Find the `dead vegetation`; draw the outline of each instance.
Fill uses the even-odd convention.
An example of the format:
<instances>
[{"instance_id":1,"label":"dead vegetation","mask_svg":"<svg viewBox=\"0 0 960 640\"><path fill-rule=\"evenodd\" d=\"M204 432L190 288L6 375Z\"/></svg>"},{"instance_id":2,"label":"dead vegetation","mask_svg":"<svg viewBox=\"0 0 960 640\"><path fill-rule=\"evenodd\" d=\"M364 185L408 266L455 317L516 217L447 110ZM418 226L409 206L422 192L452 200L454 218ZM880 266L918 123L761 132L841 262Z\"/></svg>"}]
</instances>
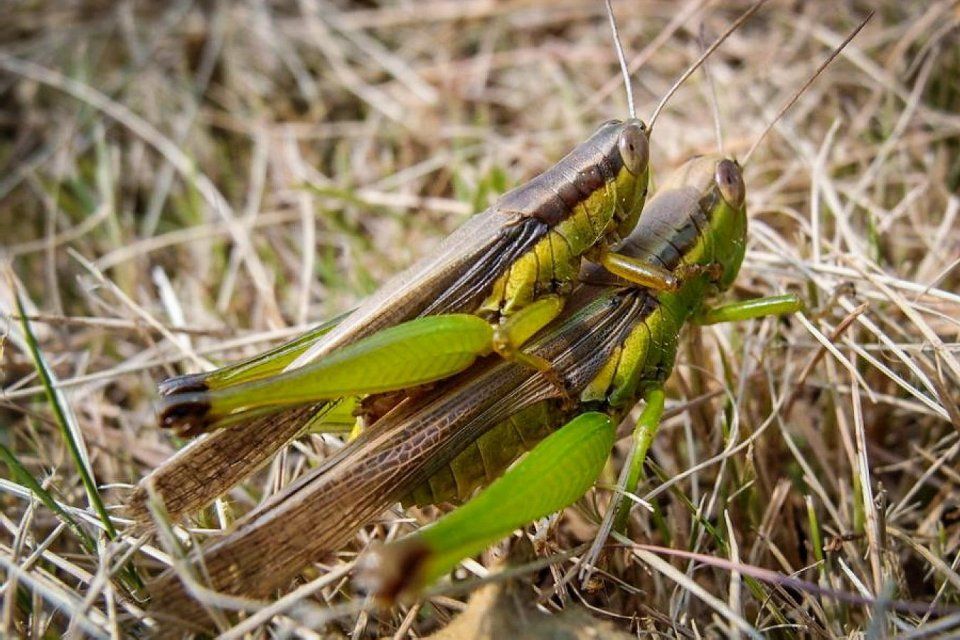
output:
<instances>
[{"instance_id":1,"label":"dead vegetation","mask_svg":"<svg viewBox=\"0 0 960 640\"><path fill-rule=\"evenodd\" d=\"M109 512L130 485L181 446L153 425L154 384L163 377L250 354L350 306L501 192L551 164L602 120L625 115L625 98L601 1L449 0L345 3L317 2L32 3L7 7L0 28L0 255L10 267L57 395L46 395L7 279L0 282L2 332L0 573L3 577L0 635L55 636L69 629L99 637L143 632L142 606L125 592L170 562L156 538L131 538L119 516L112 542L81 472L89 467ZM655 508L635 510L633 539L589 585L561 580L596 531L590 520L602 489L557 519L529 528L540 558L571 552L517 573L525 597L550 612L578 603L625 631L673 636L724 635L948 637L960 630L960 293L960 7L954 2L791 3L774 0L725 44L710 62L724 150L742 156L782 101L871 8L878 16L765 139L746 169L752 241L736 294L800 292L811 309L802 316L722 327L691 335L671 387L671 415L655 445L644 499ZM347 585L345 568L370 541L412 526L396 512L362 532L351 547L306 572L293 593L226 635L353 633L355 637L418 636L437 629L464 606L464 589L447 585L416 607L384 612L365 609ZM716 35L744 6L734 2L618 2L614 2L643 117L700 49L699 34ZM717 148L710 84L697 73L670 103L653 139L653 165L659 178L692 154ZM190 524L201 539L286 485L329 450L329 437L309 435ZM496 553L466 564L463 575L485 575ZM666 556L663 547L699 555Z\"/></svg>"}]
</instances>

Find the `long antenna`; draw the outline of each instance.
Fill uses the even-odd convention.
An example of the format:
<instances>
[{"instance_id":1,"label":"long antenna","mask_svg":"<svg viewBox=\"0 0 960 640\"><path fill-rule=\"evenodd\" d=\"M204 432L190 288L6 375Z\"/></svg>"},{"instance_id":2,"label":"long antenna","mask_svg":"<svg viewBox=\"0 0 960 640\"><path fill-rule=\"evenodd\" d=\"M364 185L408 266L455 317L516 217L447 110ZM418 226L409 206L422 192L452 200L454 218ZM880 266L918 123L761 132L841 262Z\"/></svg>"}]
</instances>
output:
<instances>
[{"instance_id":1,"label":"long antenna","mask_svg":"<svg viewBox=\"0 0 960 640\"><path fill-rule=\"evenodd\" d=\"M627 99L628 111L630 118L636 118L636 113L633 92L630 76L613 10L611 0L605 0L614 42L618 58L624 81Z\"/></svg>"},{"instance_id":2,"label":"long antenna","mask_svg":"<svg viewBox=\"0 0 960 640\"><path fill-rule=\"evenodd\" d=\"M819 76L823 71L842 51L865 26L873 16L875 12L871 11L866 17L843 41L817 69L813 75L785 102L776 115L765 128L761 134L754 142L743 158L742 164L746 164L749 159L761 142L779 120L796 102L805 91Z\"/></svg>"},{"instance_id":3,"label":"long antenna","mask_svg":"<svg viewBox=\"0 0 960 640\"><path fill-rule=\"evenodd\" d=\"M708 61L705 61L702 68L707 81L712 114L713 114L718 151L721 156L724 155L724 144L720 108L714 78ZM706 27L704 22L701 22L700 30L698 40L701 50L705 46L706 38Z\"/></svg>"},{"instance_id":4,"label":"long antenna","mask_svg":"<svg viewBox=\"0 0 960 640\"><path fill-rule=\"evenodd\" d=\"M705 50L697 60L687 69L662 98L650 119L649 128L651 131L655 122L666 103L678 89L687 78L694 73L709 55L715 50L738 28L758 10L768 0L758 0L733 23L709 48Z\"/></svg>"}]
</instances>

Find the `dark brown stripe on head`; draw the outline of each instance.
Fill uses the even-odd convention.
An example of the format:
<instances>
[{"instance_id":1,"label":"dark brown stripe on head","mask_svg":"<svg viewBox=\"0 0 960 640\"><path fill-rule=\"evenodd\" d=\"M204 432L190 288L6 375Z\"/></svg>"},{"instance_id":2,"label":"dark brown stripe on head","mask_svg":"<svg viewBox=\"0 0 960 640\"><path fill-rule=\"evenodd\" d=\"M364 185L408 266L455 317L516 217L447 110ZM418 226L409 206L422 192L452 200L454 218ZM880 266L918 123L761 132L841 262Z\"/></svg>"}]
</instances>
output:
<instances>
[{"instance_id":1,"label":"dark brown stripe on head","mask_svg":"<svg viewBox=\"0 0 960 640\"><path fill-rule=\"evenodd\" d=\"M616 178L617 174L622 166L622 161L618 149L615 145L614 148L605 154L598 160L597 164L606 182L611 182Z\"/></svg>"},{"instance_id":2,"label":"dark brown stripe on head","mask_svg":"<svg viewBox=\"0 0 960 640\"><path fill-rule=\"evenodd\" d=\"M552 228L567 217L572 209L568 207L557 193L552 189L546 188L541 195L539 203L531 215Z\"/></svg>"},{"instance_id":3,"label":"dark brown stripe on head","mask_svg":"<svg viewBox=\"0 0 960 640\"><path fill-rule=\"evenodd\" d=\"M575 180L567 180L558 185L557 192L559 197L562 201L567 209L571 212L584 198L578 189Z\"/></svg>"},{"instance_id":4,"label":"dark brown stripe on head","mask_svg":"<svg viewBox=\"0 0 960 640\"><path fill-rule=\"evenodd\" d=\"M576 186L584 200L588 198L598 189L604 185L604 178L599 167L594 164L582 169L578 174L575 180Z\"/></svg>"},{"instance_id":5,"label":"dark brown stripe on head","mask_svg":"<svg viewBox=\"0 0 960 640\"><path fill-rule=\"evenodd\" d=\"M577 206L610 181L615 179L623 165L618 146L618 142L623 124L617 120L602 124L590 138L576 147L566 156L557 163L525 184L503 195L494 207L500 211L525 217L534 217L552 227L567 218Z\"/></svg>"}]
</instances>

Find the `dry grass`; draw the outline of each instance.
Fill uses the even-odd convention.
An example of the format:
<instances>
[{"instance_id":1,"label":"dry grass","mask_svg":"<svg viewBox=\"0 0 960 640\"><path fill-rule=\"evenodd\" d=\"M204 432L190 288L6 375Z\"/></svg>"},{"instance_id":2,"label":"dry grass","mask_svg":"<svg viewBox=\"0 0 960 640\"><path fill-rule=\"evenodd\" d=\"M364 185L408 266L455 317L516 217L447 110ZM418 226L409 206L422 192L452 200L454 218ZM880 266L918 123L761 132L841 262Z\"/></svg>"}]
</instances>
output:
<instances>
[{"instance_id":1,"label":"dry grass","mask_svg":"<svg viewBox=\"0 0 960 640\"><path fill-rule=\"evenodd\" d=\"M181 445L153 427L151 406L157 379L253 352L349 306L503 190L547 167L602 120L625 114L625 101L600 1L475 1L317 3L27 3L6 9L0 28L0 249L22 287L42 351L56 377L107 504ZM547 611L581 600L626 629L686 636L759 632L783 635L944 637L960 630L960 346L960 198L960 9L955 2L791 3L775 0L727 43L711 61L726 151L742 155L780 103L869 9L879 5L877 18L776 127L746 168L753 239L737 295L800 291L820 314L711 329L690 338L670 391L674 412L652 450L659 481L645 487L658 512L636 511L633 539L732 562L716 566L639 547L613 558L610 578L592 593L574 582L552 595L551 579L572 566L569 559L535 576L534 585ZM142 613L122 592L129 581L106 579L131 549L121 518L119 542L107 543L39 380L5 280L0 286L4 338L1 444L64 507L58 512L30 497L29 477L8 467L0 485L1 635L46 636L72 629L103 636L134 633ZM717 34L744 6L720 1L692 19L677 20L677 2L615 2L628 59L643 51L636 77L639 114L647 118L659 96L697 53L700 25ZM652 152L656 175L717 144L707 84L699 73L677 94L658 124ZM312 435L196 522L216 529L295 478L321 445ZM356 636L423 634L449 618L462 601L446 594L412 610L355 614L331 623ZM352 599L342 579L299 592L264 628L305 635L318 610ZM557 530L543 533L548 547L572 548L594 533L570 509ZM863 599L845 603L797 584L756 581L753 566ZM153 574L168 560L148 541L130 556L140 574ZM65 522L69 513L100 543L89 549ZM380 525L367 529L339 561L386 530ZM727 392L689 408L685 401L718 388ZM905 601L928 603L933 610L896 610Z\"/></svg>"}]
</instances>

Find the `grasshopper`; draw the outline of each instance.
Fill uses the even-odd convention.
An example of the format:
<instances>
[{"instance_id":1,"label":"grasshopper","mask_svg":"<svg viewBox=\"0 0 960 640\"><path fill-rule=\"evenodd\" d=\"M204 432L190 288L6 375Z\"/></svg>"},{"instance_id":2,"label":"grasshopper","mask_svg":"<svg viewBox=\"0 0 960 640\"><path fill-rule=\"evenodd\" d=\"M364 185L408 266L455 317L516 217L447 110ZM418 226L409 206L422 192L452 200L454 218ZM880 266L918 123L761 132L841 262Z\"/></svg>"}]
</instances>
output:
<instances>
[{"instance_id":1,"label":"grasshopper","mask_svg":"<svg viewBox=\"0 0 960 640\"><path fill-rule=\"evenodd\" d=\"M646 303L626 337L613 349L597 373L580 393L580 405L573 413L545 418L561 426L467 503L422 530L368 553L361 564L359 584L386 603L417 595L426 585L452 570L464 558L474 555L518 528L572 504L588 490L600 473L616 438L616 425L640 398L645 406L633 429L631 450L621 476L622 497L609 508L580 575L584 575L595 561L611 527L624 532L630 505L627 495L635 493L642 475L644 462L664 412L664 384L673 370L681 330L687 323L707 325L801 312L805 305L793 293L714 305L709 302L730 288L738 274L745 254L747 234L746 194L740 164L733 158L702 156L689 161L673 174L650 204L642 221L619 250L636 258L654 261L674 270L685 265L701 265L701 275L687 280L675 291L652 294L620 282L596 297L599 302L630 293L647 296ZM746 162L773 125L874 16L870 12L783 106L745 154ZM588 267L585 283L609 282L610 276Z\"/></svg>"},{"instance_id":2,"label":"grasshopper","mask_svg":"<svg viewBox=\"0 0 960 640\"><path fill-rule=\"evenodd\" d=\"M633 493L664 409L664 384L672 372L681 331L687 323L709 324L799 312L803 305L794 294L715 305L708 303L734 283L745 253L747 234L746 191L738 161L722 156L700 156L681 166L651 201L637 227L618 250L631 257L674 270L690 266L700 267L673 292L655 292L588 267L565 315L531 345L531 352L550 361L578 397L572 406L544 374L512 361L486 361L443 383L436 392L398 406L344 449L237 523L234 531L202 548L204 577L214 588L232 594L264 597L288 582L310 560L343 544L361 527L398 500L433 501L450 485L443 476L468 485L475 481L477 466L495 475L524 448L483 441L489 435L514 431L519 442L525 433L552 432L501 477L460 508L417 533L382 548L366 558L366 586L385 601L416 592L464 559L531 521L571 504L596 480L614 442L617 422L642 398L646 405L634 432L634 452L627 467L624 490ZM151 585L155 610L167 613L192 611L195 607L175 573L169 570ZM864 20L817 71L816 76L866 24ZM626 513L622 499L609 512L620 526ZM800 95L798 91L781 113Z\"/></svg>"},{"instance_id":3,"label":"grasshopper","mask_svg":"<svg viewBox=\"0 0 960 640\"><path fill-rule=\"evenodd\" d=\"M562 311L565 290L572 286L582 256L634 284L665 290L675 289L685 273L673 273L654 263L641 261L606 249L612 237L626 235L635 225L647 190L649 130L636 118L609 123L544 174L502 197L491 209L474 217L444 242L438 253L394 279L355 311L253 359L204 374L182 376L161 383L161 423L188 433L233 423L229 433L219 432L186 448L147 478L128 500L128 513L142 524L150 521L145 507L148 484L160 495L171 519L203 506L264 463L275 451L303 430L306 417L337 410L342 421L344 404L330 404L346 396L403 390L444 378L468 367L477 357L492 350L547 374L563 392L563 382L544 358L516 348ZM721 43L762 5L759 1L742 14L691 66L661 99L651 123L677 88ZM546 234L530 246L524 228ZM544 277L549 277L549 292L534 300ZM306 366L298 365L320 350L327 355ZM458 314L455 324L448 312L472 308L477 314ZM508 238L526 238L520 245Z\"/></svg>"},{"instance_id":4,"label":"grasshopper","mask_svg":"<svg viewBox=\"0 0 960 640\"><path fill-rule=\"evenodd\" d=\"M416 536L382 549L369 564L377 568L369 582L377 595L387 599L416 590L450 569L456 562L538 516L562 508L584 493L598 474L612 446L617 421L642 397L648 404L639 428L649 442L663 404L662 384L670 374L681 327L690 319L711 320L703 302L709 293L726 289L734 280L744 253L746 226L743 183L736 162L706 156L689 162L654 198L634 232L619 250L675 269L682 264L719 265L686 280L676 292L658 294L620 281L606 285L582 284L571 301L569 316L531 345L531 352L550 360L569 388L577 392L577 402L571 406L545 375L516 362L487 360L445 383L421 400L398 406L333 457L238 522L234 531L202 548L204 574L214 589L262 598L291 579L312 558L343 545L364 524L407 495L415 502L430 502L444 495L445 487L474 484L456 477L496 474L499 468L476 471L468 461L458 459L464 451L485 446L484 433L502 434L506 424L532 423L538 431L554 431L506 474L464 506ZM189 610L189 600L176 574L168 572L151 587L153 601L166 612ZM725 306L722 317L736 319L799 308L799 300L791 298L745 304L747 312ZM521 451L501 444L501 451L478 458L500 458L506 464ZM584 280L604 282L597 272L585 274ZM504 499L512 491L518 499Z\"/></svg>"}]
</instances>

